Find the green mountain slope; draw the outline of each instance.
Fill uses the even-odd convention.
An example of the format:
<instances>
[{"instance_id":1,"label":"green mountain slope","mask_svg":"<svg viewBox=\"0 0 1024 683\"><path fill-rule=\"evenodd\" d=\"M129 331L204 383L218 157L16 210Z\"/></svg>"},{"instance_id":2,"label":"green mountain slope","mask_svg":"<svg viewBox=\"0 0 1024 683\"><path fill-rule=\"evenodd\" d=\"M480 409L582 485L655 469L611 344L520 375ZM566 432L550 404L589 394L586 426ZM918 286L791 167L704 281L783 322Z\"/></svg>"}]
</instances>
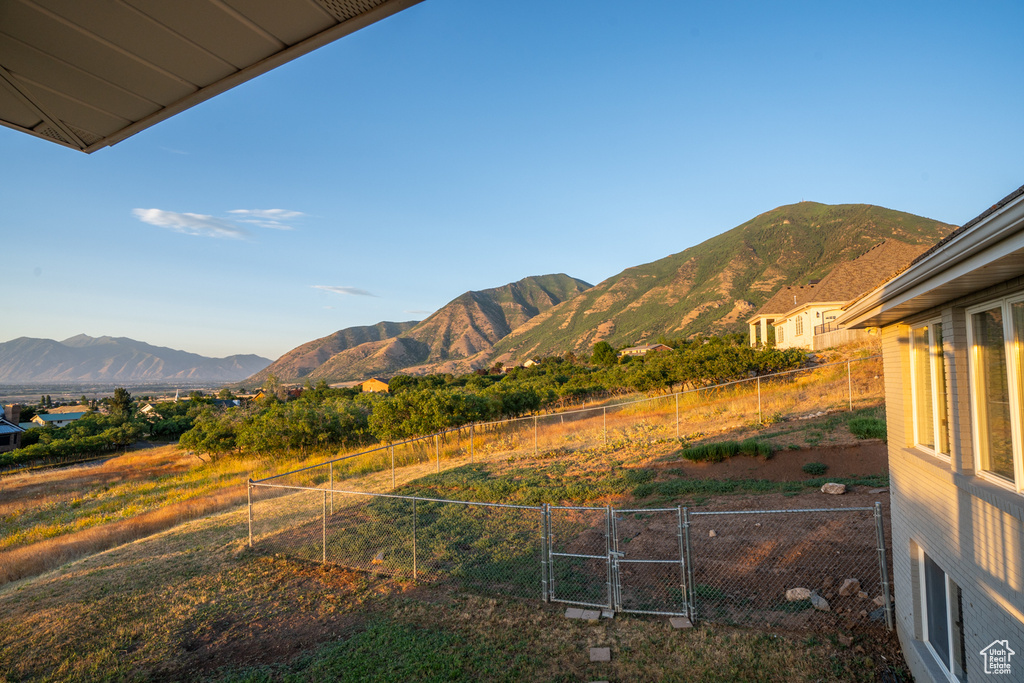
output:
<instances>
[{"instance_id":1,"label":"green mountain slope","mask_svg":"<svg viewBox=\"0 0 1024 683\"><path fill-rule=\"evenodd\" d=\"M630 268L598 284L577 297L539 315L500 340L488 360L521 361L528 357L567 352L586 353L601 339L617 347L667 336L680 337L746 330L745 320L783 285L803 284L826 275L837 263L852 260L887 238L914 245L931 245L956 228L954 226L902 212L869 205L826 205L810 201L773 209L737 227L686 250L651 263Z\"/></svg>"}]
</instances>

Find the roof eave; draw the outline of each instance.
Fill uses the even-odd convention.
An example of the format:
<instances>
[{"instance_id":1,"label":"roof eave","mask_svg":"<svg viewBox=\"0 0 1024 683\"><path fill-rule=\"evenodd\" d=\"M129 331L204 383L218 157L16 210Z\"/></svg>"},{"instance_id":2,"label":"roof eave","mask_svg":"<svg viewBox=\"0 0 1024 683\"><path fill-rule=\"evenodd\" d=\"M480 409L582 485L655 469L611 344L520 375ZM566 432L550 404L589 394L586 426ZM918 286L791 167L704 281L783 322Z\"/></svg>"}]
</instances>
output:
<instances>
[{"instance_id":1,"label":"roof eave","mask_svg":"<svg viewBox=\"0 0 1024 683\"><path fill-rule=\"evenodd\" d=\"M1024 196L1018 192L1010 201L966 224L971 228L888 281L852 303L836 322L847 327L858 328L889 325L950 300L1009 279L1006 273L1024 266Z\"/></svg>"}]
</instances>

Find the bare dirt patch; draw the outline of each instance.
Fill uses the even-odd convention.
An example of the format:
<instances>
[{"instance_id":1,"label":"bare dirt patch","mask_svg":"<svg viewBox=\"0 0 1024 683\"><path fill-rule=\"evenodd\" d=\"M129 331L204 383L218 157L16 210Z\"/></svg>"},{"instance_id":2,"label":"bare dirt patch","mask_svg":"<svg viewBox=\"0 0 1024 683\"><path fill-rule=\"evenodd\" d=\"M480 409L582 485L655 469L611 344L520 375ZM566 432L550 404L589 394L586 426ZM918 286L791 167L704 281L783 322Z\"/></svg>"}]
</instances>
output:
<instances>
[{"instance_id":1,"label":"bare dirt patch","mask_svg":"<svg viewBox=\"0 0 1024 683\"><path fill-rule=\"evenodd\" d=\"M778 451L769 459L750 456L735 456L720 462L693 462L685 459L665 460L653 463L651 467L676 470L680 476L696 479L763 479L777 482L806 480L814 477L803 472L803 466L810 463L822 463L828 467L826 477L852 477L888 473L887 445L879 440L865 440L853 445L832 446Z\"/></svg>"}]
</instances>

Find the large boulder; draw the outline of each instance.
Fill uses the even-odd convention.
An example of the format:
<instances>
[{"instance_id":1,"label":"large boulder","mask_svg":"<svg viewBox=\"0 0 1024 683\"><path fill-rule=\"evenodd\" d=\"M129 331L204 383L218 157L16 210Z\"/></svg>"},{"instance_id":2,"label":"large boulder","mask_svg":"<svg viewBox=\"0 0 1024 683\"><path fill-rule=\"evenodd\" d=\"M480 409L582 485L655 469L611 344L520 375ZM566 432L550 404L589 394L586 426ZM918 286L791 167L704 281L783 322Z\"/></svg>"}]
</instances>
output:
<instances>
[{"instance_id":1,"label":"large boulder","mask_svg":"<svg viewBox=\"0 0 1024 683\"><path fill-rule=\"evenodd\" d=\"M821 489L822 494L823 493L834 495L840 495L846 493L846 485L844 484L830 482L824 484Z\"/></svg>"}]
</instances>

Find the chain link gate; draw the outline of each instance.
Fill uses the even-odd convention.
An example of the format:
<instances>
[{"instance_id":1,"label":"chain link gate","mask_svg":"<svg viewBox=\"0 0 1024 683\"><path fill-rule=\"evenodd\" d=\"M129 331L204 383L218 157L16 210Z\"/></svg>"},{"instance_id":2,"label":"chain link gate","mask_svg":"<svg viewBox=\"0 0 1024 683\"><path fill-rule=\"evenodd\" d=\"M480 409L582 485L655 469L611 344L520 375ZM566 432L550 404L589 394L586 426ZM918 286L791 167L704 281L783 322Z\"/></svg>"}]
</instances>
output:
<instances>
[{"instance_id":1,"label":"chain link gate","mask_svg":"<svg viewBox=\"0 0 1024 683\"><path fill-rule=\"evenodd\" d=\"M616 611L644 614L672 616L689 616L682 509L677 508L609 510L612 530L612 550L609 556L612 576L613 602Z\"/></svg>"},{"instance_id":2,"label":"chain link gate","mask_svg":"<svg viewBox=\"0 0 1024 683\"><path fill-rule=\"evenodd\" d=\"M545 509L548 571L547 599L556 602L608 609L612 609L611 526L609 508L599 507L568 507L547 505Z\"/></svg>"},{"instance_id":3,"label":"chain link gate","mask_svg":"<svg viewBox=\"0 0 1024 683\"><path fill-rule=\"evenodd\" d=\"M611 508L547 506L546 525L548 576L547 596L550 601L634 613L675 616L689 615L682 513L680 508L617 510Z\"/></svg>"}]
</instances>

